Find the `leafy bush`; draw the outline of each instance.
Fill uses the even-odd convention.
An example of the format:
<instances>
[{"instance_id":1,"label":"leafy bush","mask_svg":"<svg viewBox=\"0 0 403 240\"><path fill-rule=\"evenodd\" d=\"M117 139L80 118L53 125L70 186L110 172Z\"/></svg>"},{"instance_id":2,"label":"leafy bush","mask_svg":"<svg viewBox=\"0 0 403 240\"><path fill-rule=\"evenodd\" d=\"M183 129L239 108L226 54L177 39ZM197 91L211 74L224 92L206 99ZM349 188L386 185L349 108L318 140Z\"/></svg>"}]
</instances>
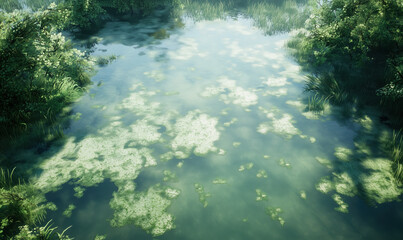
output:
<instances>
[{"instance_id":1,"label":"leafy bush","mask_svg":"<svg viewBox=\"0 0 403 240\"><path fill-rule=\"evenodd\" d=\"M379 96L382 100L383 108L398 118L403 118L403 109L396 107L403 102L403 62L402 41L403 35L402 30L403 2L398 0L326 0L320 1L305 25L305 30L296 35L288 44L299 62L304 65L306 70L312 71L319 76L320 84L327 84L328 74L333 75L339 86L348 93L356 96L360 94L366 97L365 102L371 97L379 102Z\"/></svg>"},{"instance_id":2,"label":"leafy bush","mask_svg":"<svg viewBox=\"0 0 403 240\"><path fill-rule=\"evenodd\" d=\"M31 13L20 11L15 11L11 13L0 13L0 96L2 100L0 104L0 123L2 132L8 132L8 128L18 126L23 129L29 128L30 123L53 118L64 107L78 97L86 85L90 83L90 73L93 66L92 60L86 58L82 52L74 48L70 42L65 40L64 36L59 32L68 22L70 15L69 11L52 4L47 9Z\"/></svg>"}]
</instances>

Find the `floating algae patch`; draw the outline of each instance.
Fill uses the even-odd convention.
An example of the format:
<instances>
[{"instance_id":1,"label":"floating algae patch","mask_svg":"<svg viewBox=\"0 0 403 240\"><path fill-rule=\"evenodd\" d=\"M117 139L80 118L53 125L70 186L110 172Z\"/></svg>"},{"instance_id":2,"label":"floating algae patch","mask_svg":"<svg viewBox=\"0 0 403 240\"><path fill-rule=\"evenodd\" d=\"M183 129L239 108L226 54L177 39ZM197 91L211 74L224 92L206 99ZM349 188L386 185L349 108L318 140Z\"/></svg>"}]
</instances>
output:
<instances>
[{"instance_id":1,"label":"floating algae patch","mask_svg":"<svg viewBox=\"0 0 403 240\"><path fill-rule=\"evenodd\" d=\"M210 193L206 193L203 186L201 184L195 183L194 185L195 189L199 196L199 200L202 204L204 208L208 206L207 198L211 196L211 194Z\"/></svg>"},{"instance_id":2,"label":"floating algae patch","mask_svg":"<svg viewBox=\"0 0 403 240\"><path fill-rule=\"evenodd\" d=\"M324 177L320 179L319 183L316 184L316 189L321 192L325 194L333 190L334 188L333 184L329 177Z\"/></svg>"},{"instance_id":3,"label":"floating algae patch","mask_svg":"<svg viewBox=\"0 0 403 240\"><path fill-rule=\"evenodd\" d=\"M275 207L268 207L266 208L266 212L272 219L273 220L277 221L283 226L285 224L285 220L280 216L278 215L283 212L281 208Z\"/></svg>"},{"instance_id":4,"label":"floating algae patch","mask_svg":"<svg viewBox=\"0 0 403 240\"><path fill-rule=\"evenodd\" d=\"M290 168L291 168L291 164L287 162L282 158L279 160L279 165L283 167Z\"/></svg>"},{"instance_id":5,"label":"floating algae patch","mask_svg":"<svg viewBox=\"0 0 403 240\"><path fill-rule=\"evenodd\" d=\"M393 162L387 159L379 158L374 159L367 159L361 163L363 167L370 171L367 173L362 173L360 176L360 181L366 197L372 201L374 201L379 204L396 200L398 200L403 191L402 187L396 181L393 174L392 166Z\"/></svg>"},{"instance_id":6,"label":"floating algae patch","mask_svg":"<svg viewBox=\"0 0 403 240\"><path fill-rule=\"evenodd\" d=\"M312 111L308 111L306 110L307 106L303 102L299 101L293 101L289 100L285 103L291 106L293 106L298 109L305 118L312 120L317 120L322 115ZM322 111L322 114L326 113L324 112L326 111Z\"/></svg>"},{"instance_id":7,"label":"floating algae patch","mask_svg":"<svg viewBox=\"0 0 403 240\"><path fill-rule=\"evenodd\" d=\"M299 193L300 198L306 200L307 196L305 191L301 190Z\"/></svg>"},{"instance_id":8,"label":"floating algae patch","mask_svg":"<svg viewBox=\"0 0 403 240\"><path fill-rule=\"evenodd\" d=\"M258 126L257 131L258 132L262 134L267 134L268 132L272 132L281 136L285 138L286 139L291 139L293 136L301 134L300 130L299 130L292 124L296 122L294 121L292 116L288 114L283 114L281 118L277 118L272 114L267 114L267 117L272 120L271 121L262 123Z\"/></svg>"},{"instance_id":9,"label":"floating algae patch","mask_svg":"<svg viewBox=\"0 0 403 240\"><path fill-rule=\"evenodd\" d=\"M268 77L266 81L262 83L270 87L281 87L290 84L287 80L287 78L285 77Z\"/></svg>"},{"instance_id":10,"label":"floating algae patch","mask_svg":"<svg viewBox=\"0 0 403 240\"><path fill-rule=\"evenodd\" d=\"M256 175L257 178L267 178L268 176L266 171L262 169L260 169Z\"/></svg>"},{"instance_id":11,"label":"floating algae patch","mask_svg":"<svg viewBox=\"0 0 403 240\"><path fill-rule=\"evenodd\" d=\"M178 95L181 93L177 91L167 91L169 92L165 92L164 95L165 96L173 96Z\"/></svg>"},{"instance_id":12,"label":"floating algae patch","mask_svg":"<svg viewBox=\"0 0 403 240\"><path fill-rule=\"evenodd\" d=\"M358 192L357 188L355 183L351 177L347 172L343 172L339 174L335 173L333 173L333 185L336 191L337 192L344 195L349 196L351 197L356 195Z\"/></svg>"},{"instance_id":13,"label":"floating algae patch","mask_svg":"<svg viewBox=\"0 0 403 240\"><path fill-rule=\"evenodd\" d=\"M94 239L95 240L106 240L107 235L96 235Z\"/></svg>"},{"instance_id":14,"label":"floating algae patch","mask_svg":"<svg viewBox=\"0 0 403 240\"><path fill-rule=\"evenodd\" d=\"M178 168L182 168L183 167L183 163L185 162L182 161L180 162L178 162L177 166Z\"/></svg>"},{"instance_id":15,"label":"floating algae patch","mask_svg":"<svg viewBox=\"0 0 403 240\"><path fill-rule=\"evenodd\" d=\"M272 96L279 97L287 95L288 89L286 88L279 88L281 89L269 90L265 91L263 94L263 96L267 96L271 95Z\"/></svg>"},{"instance_id":16,"label":"floating algae patch","mask_svg":"<svg viewBox=\"0 0 403 240\"><path fill-rule=\"evenodd\" d=\"M349 205L343 201L342 197L338 194L334 194L332 197L334 201L338 204L338 207L335 208L335 210L343 213L348 213L348 207Z\"/></svg>"},{"instance_id":17,"label":"floating algae patch","mask_svg":"<svg viewBox=\"0 0 403 240\"><path fill-rule=\"evenodd\" d=\"M57 190L61 185L73 179L77 185L86 186L92 186L99 183L108 178L116 184L126 181L136 179L140 171L144 167L156 165L156 161L152 154L152 150L144 147L138 148L131 148L126 147L128 142L137 142L143 145L148 145L156 141L156 128L148 127L143 129L143 135L118 126L109 126L98 131L98 136L89 135L80 141L76 141L74 137L68 138L62 149L51 157L43 161L41 165L42 173L35 179L33 179L34 184L45 192ZM82 189L76 188L79 197Z\"/></svg>"},{"instance_id":18,"label":"floating algae patch","mask_svg":"<svg viewBox=\"0 0 403 240\"><path fill-rule=\"evenodd\" d=\"M72 204L71 203L63 213L63 215L69 218L70 216L71 218L72 212L76 207L75 206L75 205Z\"/></svg>"},{"instance_id":19,"label":"floating algae patch","mask_svg":"<svg viewBox=\"0 0 403 240\"><path fill-rule=\"evenodd\" d=\"M226 184L227 182L227 180L221 178L217 178L213 180L212 183L215 184Z\"/></svg>"},{"instance_id":20,"label":"floating algae patch","mask_svg":"<svg viewBox=\"0 0 403 240\"><path fill-rule=\"evenodd\" d=\"M168 152L167 152L163 154L160 155L160 160L163 161L168 161L174 158L175 156L176 155L172 152L170 151Z\"/></svg>"},{"instance_id":21,"label":"floating algae patch","mask_svg":"<svg viewBox=\"0 0 403 240\"><path fill-rule=\"evenodd\" d=\"M239 171L241 172L245 170L249 170L255 165L251 162L240 166L238 170Z\"/></svg>"},{"instance_id":22,"label":"floating algae patch","mask_svg":"<svg viewBox=\"0 0 403 240\"><path fill-rule=\"evenodd\" d=\"M155 115L159 113L159 111L160 103L156 102L150 102L149 103L148 98L155 95L157 93L153 91L146 91L142 84L136 84L130 89L133 91L127 98L123 99L122 103L120 105L121 108L130 110L136 114L141 115Z\"/></svg>"},{"instance_id":23,"label":"floating algae patch","mask_svg":"<svg viewBox=\"0 0 403 240\"><path fill-rule=\"evenodd\" d=\"M155 143L159 141L161 137L161 133L158 132L158 131L160 127L152 125L147 120L141 119L143 120L139 120L134 124L130 126L131 131L130 134L132 139L133 139L128 145L128 147L137 147L138 145L147 146L148 146Z\"/></svg>"},{"instance_id":24,"label":"floating algae patch","mask_svg":"<svg viewBox=\"0 0 403 240\"><path fill-rule=\"evenodd\" d=\"M165 190L165 192L164 192L166 196L170 199L173 199L177 197L178 195L179 197L180 191L180 190L175 189L167 187Z\"/></svg>"},{"instance_id":25,"label":"floating algae patch","mask_svg":"<svg viewBox=\"0 0 403 240\"><path fill-rule=\"evenodd\" d=\"M268 198L267 194L260 189L256 189L255 192L256 190L256 201L259 201L268 200Z\"/></svg>"},{"instance_id":26,"label":"floating algae patch","mask_svg":"<svg viewBox=\"0 0 403 240\"><path fill-rule=\"evenodd\" d=\"M241 87L237 86L235 80L231 80L224 76L217 80L219 82L219 86L207 87L201 94L202 97L208 97L219 96L219 99L226 104L231 104L238 105L242 107L247 107L258 104L258 97L253 90L246 90Z\"/></svg>"},{"instance_id":27,"label":"floating algae patch","mask_svg":"<svg viewBox=\"0 0 403 240\"><path fill-rule=\"evenodd\" d=\"M163 173L164 176L163 181L168 182L166 181L171 181L176 180L176 174L172 172L169 170L164 170Z\"/></svg>"},{"instance_id":28,"label":"floating algae patch","mask_svg":"<svg viewBox=\"0 0 403 240\"><path fill-rule=\"evenodd\" d=\"M111 208L115 210L112 221L110 222L113 227L120 227L129 224L133 224L141 228L154 236L159 236L170 230L175 228L174 221L174 217L165 210L170 206L172 199L178 196L179 192L165 189L158 185L149 188L147 192L136 192L133 182L127 182L127 184L119 187L118 191L113 193L113 198L110 203Z\"/></svg>"},{"instance_id":29,"label":"floating algae patch","mask_svg":"<svg viewBox=\"0 0 403 240\"><path fill-rule=\"evenodd\" d=\"M218 155L225 155L226 153L227 152L223 149L219 149L218 151Z\"/></svg>"},{"instance_id":30,"label":"floating algae patch","mask_svg":"<svg viewBox=\"0 0 403 240\"><path fill-rule=\"evenodd\" d=\"M164 75L161 71L155 70L154 70L150 72L144 72L144 75L156 81L156 82L160 82L164 80L165 80L165 76Z\"/></svg>"},{"instance_id":31,"label":"floating algae patch","mask_svg":"<svg viewBox=\"0 0 403 240\"><path fill-rule=\"evenodd\" d=\"M330 160L326 159L327 158L315 157L316 160L322 165L330 169L334 168L333 167L333 165Z\"/></svg>"},{"instance_id":32,"label":"floating algae patch","mask_svg":"<svg viewBox=\"0 0 403 240\"><path fill-rule=\"evenodd\" d=\"M351 156L353 155L353 151L350 149L342 147L337 147L336 149L335 147L335 152L334 154L338 160L346 162L351 160Z\"/></svg>"},{"instance_id":33,"label":"floating algae patch","mask_svg":"<svg viewBox=\"0 0 403 240\"><path fill-rule=\"evenodd\" d=\"M234 142L232 143L233 147L235 147L236 148L240 146L242 144L239 142Z\"/></svg>"},{"instance_id":34,"label":"floating algae patch","mask_svg":"<svg viewBox=\"0 0 403 240\"><path fill-rule=\"evenodd\" d=\"M75 186L77 187L74 187L75 194L74 195L75 197L80 198L84 195L85 188L84 188L80 186Z\"/></svg>"},{"instance_id":35,"label":"floating algae patch","mask_svg":"<svg viewBox=\"0 0 403 240\"><path fill-rule=\"evenodd\" d=\"M177 120L173 127L174 138L171 142L171 146L173 151L181 151L188 157L192 152L197 155L203 155L209 152L214 152L218 149L214 146L214 142L218 140L220 135L216 127L218 120L200 112L201 111L196 110L190 112L184 117Z\"/></svg>"},{"instance_id":36,"label":"floating algae patch","mask_svg":"<svg viewBox=\"0 0 403 240\"><path fill-rule=\"evenodd\" d=\"M227 122L226 121L223 125L226 127L228 127L237 122L239 120L236 118L232 118L231 121Z\"/></svg>"},{"instance_id":37,"label":"floating algae patch","mask_svg":"<svg viewBox=\"0 0 403 240\"><path fill-rule=\"evenodd\" d=\"M81 119L82 113L78 112L75 114L70 116L71 119L75 121L77 121Z\"/></svg>"}]
</instances>

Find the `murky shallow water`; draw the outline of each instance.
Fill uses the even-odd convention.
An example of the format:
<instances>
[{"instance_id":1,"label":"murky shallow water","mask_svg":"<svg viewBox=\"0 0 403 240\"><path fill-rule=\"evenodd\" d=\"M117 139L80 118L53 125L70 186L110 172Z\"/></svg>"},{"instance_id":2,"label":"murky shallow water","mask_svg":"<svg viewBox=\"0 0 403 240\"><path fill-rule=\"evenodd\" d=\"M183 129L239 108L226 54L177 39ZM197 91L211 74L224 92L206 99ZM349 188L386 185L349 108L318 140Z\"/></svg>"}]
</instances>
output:
<instances>
[{"instance_id":1,"label":"murky shallow water","mask_svg":"<svg viewBox=\"0 0 403 240\"><path fill-rule=\"evenodd\" d=\"M168 24L159 22L157 18L149 18L135 25L122 22L110 22L96 36L103 39L96 47L95 55L116 54L119 58L109 65L100 69L94 79L94 87L74 105L74 114L64 145L52 148L41 156L40 172L33 182L47 192L47 198L55 203L59 210L48 215L60 227L73 226L67 233L76 239L93 239L96 234L107 235L107 239L343 239L398 239L402 232L403 207L401 203L386 203L372 207L356 195L357 191L351 176L333 175L333 170L350 155L340 147L352 149L360 127L348 119L342 124L331 116L316 116L305 112L301 101L304 76L299 67L287 54L283 46L289 35L265 36L246 19L192 22L186 19L184 29L168 30L169 38L160 40L149 36L161 29L168 29ZM329 188L322 178L327 176L334 181Z\"/></svg>"}]
</instances>

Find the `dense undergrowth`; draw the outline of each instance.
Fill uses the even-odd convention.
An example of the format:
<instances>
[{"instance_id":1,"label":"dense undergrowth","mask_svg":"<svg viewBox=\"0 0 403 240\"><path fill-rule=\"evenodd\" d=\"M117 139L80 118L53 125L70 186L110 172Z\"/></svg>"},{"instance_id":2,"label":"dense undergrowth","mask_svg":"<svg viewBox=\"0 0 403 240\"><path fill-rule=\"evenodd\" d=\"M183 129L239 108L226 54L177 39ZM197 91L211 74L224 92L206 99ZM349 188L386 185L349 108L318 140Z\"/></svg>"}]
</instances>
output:
<instances>
[{"instance_id":1,"label":"dense undergrowth","mask_svg":"<svg viewBox=\"0 0 403 240\"><path fill-rule=\"evenodd\" d=\"M342 106L347 114L351 116L362 114L362 109L368 106L378 106L382 113L380 120L393 128L398 129L402 128L403 124L403 54L402 49L403 37L401 16L403 16L403 1L393 0L328 0L319 2L306 22L303 30L298 32L288 44L292 53L305 70L311 74L307 79L305 91L312 93L310 105L319 110L323 107L324 99L334 105ZM391 155L395 162L396 177L402 181L402 162L401 158L396 158L394 152L400 147L397 142L391 148Z\"/></svg>"},{"instance_id":2,"label":"dense undergrowth","mask_svg":"<svg viewBox=\"0 0 403 240\"><path fill-rule=\"evenodd\" d=\"M24 11L15 11L11 13L0 13L0 96L2 100L0 104L0 130L3 140L7 141L17 138L23 132L31 132L39 130L45 125L51 125L57 121L58 114L69 104L76 100L90 82L90 75L94 64L92 60L82 52L73 47L72 43L63 36L60 31L68 24L70 12L51 4L48 8L31 13Z\"/></svg>"}]
</instances>

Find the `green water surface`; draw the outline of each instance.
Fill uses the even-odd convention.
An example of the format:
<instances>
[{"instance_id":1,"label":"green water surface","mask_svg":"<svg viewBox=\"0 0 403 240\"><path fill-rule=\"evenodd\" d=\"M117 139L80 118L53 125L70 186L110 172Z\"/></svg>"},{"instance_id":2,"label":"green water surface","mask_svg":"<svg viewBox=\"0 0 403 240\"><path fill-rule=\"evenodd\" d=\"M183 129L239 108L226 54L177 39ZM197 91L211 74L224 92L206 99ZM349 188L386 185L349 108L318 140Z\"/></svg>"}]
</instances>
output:
<instances>
[{"instance_id":1,"label":"green water surface","mask_svg":"<svg viewBox=\"0 0 403 240\"><path fill-rule=\"evenodd\" d=\"M372 140L375 130L383 132L376 118L365 114L360 119L340 119L328 105L323 115L306 111L303 90L305 74L289 55L284 45L293 33L267 36L253 24L252 20L241 17L197 22L183 16L183 27L172 27L173 23L164 21L157 10L154 14L135 23L121 22L108 22L95 36L101 41L93 47L93 56L117 55L117 60L99 69L93 79L94 85L73 107L73 115L63 144L57 144L41 154L31 154L39 161L32 182L46 193L47 199L55 203L59 210L47 214L60 229L73 225L66 233L76 239L93 239L97 235L106 235L106 239L373 239L401 239L403 228L403 207L398 201L401 190L392 179L390 162L377 152Z\"/></svg>"}]
</instances>

